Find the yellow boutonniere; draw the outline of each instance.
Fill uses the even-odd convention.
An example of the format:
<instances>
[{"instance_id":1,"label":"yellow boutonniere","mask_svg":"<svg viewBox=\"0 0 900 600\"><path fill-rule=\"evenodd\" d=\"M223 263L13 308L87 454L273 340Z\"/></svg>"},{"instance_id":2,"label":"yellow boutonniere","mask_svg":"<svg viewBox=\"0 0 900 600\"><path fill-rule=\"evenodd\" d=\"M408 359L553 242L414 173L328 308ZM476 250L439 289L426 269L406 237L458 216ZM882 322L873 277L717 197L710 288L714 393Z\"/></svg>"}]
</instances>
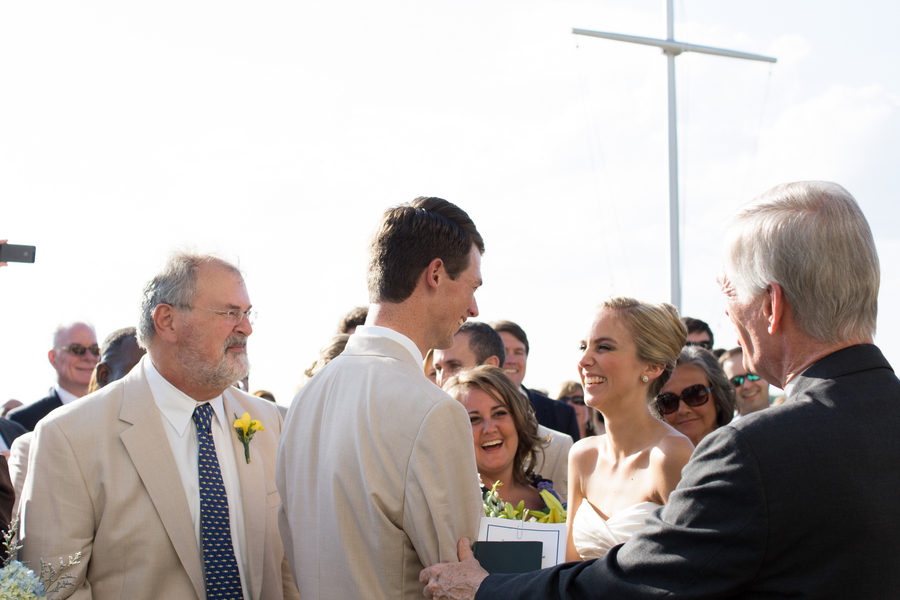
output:
<instances>
[{"instance_id":1,"label":"yellow boutonniere","mask_svg":"<svg viewBox=\"0 0 900 600\"><path fill-rule=\"evenodd\" d=\"M251 420L250 414L246 412L239 418L235 413L234 427L238 435L239 440L243 443L244 447L246 461L249 465L250 460L249 449L249 444L254 434L258 431L263 431L264 429L258 420Z\"/></svg>"}]
</instances>

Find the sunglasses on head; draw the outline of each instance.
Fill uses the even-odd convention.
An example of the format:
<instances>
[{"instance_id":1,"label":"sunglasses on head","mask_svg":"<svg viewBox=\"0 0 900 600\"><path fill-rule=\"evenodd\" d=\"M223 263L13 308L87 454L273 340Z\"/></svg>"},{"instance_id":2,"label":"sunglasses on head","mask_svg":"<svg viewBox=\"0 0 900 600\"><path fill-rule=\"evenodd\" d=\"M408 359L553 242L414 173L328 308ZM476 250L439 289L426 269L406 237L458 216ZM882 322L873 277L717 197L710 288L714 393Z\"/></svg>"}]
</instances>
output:
<instances>
[{"instance_id":1,"label":"sunglasses on head","mask_svg":"<svg viewBox=\"0 0 900 600\"><path fill-rule=\"evenodd\" d=\"M684 389L680 395L669 392L659 394L656 398L656 404L658 409L661 414L665 415L673 413L677 411L679 406L679 401L684 401L687 406L692 407L696 407L705 404L708 400L711 389L704 385L698 384Z\"/></svg>"},{"instance_id":2,"label":"sunglasses on head","mask_svg":"<svg viewBox=\"0 0 900 600\"><path fill-rule=\"evenodd\" d=\"M686 341L684 346L698 346L711 351L712 349L712 342L708 340L703 341Z\"/></svg>"},{"instance_id":3,"label":"sunglasses on head","mask_svg":"<svg viewBox=\"0 0 900 600\"><path fill-rule=\"evenodd\" d=\"M748 374L735 376L730 379L730 381L735 387L739 387L743 385L745 379L751 382L759 381L761 377L755 374L747 373Z\"/></svg>"},{"instance_id":4,"label":"sunglasses on head","mask_svg":"<svg viewBox=\"0 0 900 600\"><path fill-rule=\"evenodd\" d=\"M86 351L89 351L93 356L100 357L100 349L98 343L87 347L81 344L75 343L68 346L59 347L64 350L73 354L73 355L80 356L84 355Z\"/></svg>"},{"instance_id":5,"label":"sunglasses on head","mask_svg":"<svg viewBox=\"0 0 900 600\"><path fill-rule=\"evenodd\" d=\"M584 397L580 396L562 396L558 400L566 402L570 404L579 405L585 405Z\"/></svg>"}]
</instances>

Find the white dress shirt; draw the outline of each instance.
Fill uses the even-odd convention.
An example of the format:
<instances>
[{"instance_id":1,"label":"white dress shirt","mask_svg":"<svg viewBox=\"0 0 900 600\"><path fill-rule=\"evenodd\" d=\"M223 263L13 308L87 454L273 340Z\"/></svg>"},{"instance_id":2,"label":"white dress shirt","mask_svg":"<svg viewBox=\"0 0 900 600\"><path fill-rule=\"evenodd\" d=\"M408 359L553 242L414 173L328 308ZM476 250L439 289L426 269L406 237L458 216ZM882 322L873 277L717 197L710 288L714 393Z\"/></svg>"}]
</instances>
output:
<instances>
[{"instance_id":1,"label":"white dress shirt","mask_svg":"<svg viewBox=\"0 0 900 600\"><path fill-rule=\"evenodd\" d=\"M62 404L65 405L75 400L79 399L79 397L64 389L59 386L59 384L55 384L54 388Z\"/></svg>"},{"instance_id":2,"label":"white dress shirt","mask_svg":"<svg viewBox=\"0 0 900 600\"><path fill-rule=\"evenodd\" d=\"M416 344L406 336L396 331L386 327L380 326L358 326L354 334L361 334L384 337L399 343L410 352L420 365L424 363L424 358Z\"/></svg>"},{"instance_id":3,"label":"white dress shirt","mask_svg":"<svg viewBox=\"0 0 900 600\"><path fill-rule=\"evenodd\" d=\"M198 459L199 443L195 424L192 415L198 403L168 382L156 369L148 355L142 359L142 366L154 399L163 417L162 421L179 471L187 499L202 564L204 564L200 536L201 520ZM209 401L214 413L211 423L212 435L228 500L230 528L235 557L240 575L244 600L249 600L247 576L248 570L246 541L240 485L233 445L233 418L225 413L223 399L221 395Z\"/></svg>"}]
</instances>

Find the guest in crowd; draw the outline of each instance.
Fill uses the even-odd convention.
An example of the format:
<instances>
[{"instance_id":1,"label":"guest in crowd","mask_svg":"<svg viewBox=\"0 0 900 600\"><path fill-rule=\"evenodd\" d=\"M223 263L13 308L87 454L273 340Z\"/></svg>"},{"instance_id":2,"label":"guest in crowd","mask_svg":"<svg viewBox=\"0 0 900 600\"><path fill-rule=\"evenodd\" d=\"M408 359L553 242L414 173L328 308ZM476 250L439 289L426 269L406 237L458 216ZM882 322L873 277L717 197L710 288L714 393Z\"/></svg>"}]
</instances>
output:
<instances>
[{"instance_id":1,"label":"guest in crowd","mask_svg":"<svg viewBox=\"0 0 900 600\"><path fill-rule=\"evenodd\" d=\"M5 418L0 418L0 455L9 456L10 450L13 445L15 440L24 434L28 433L26 429L20 424Z\"/></svg>"},{"instance_id":2,"label":"guest in crowd","mask_svg":"<svg viewBox=\"0 0 900 600\"><path fill-rule=\"evenodd\" d=\"M14 512L15 494L9 471L7 467L6 457L0 454L0 538L8 531L10 521L15 513ZM6 558L5 550L0 546L0 561Z\"/></svg>"},{"instance_id":3,"label":"guest in crowd","mask_svg":"<svg viewBox=\"0 0 900 600\"><path fill-rule=\"evenodd\" d=\"M36 429L21 505L22 558L33 563L82 552L82 562L68 571L76 577L63 596L103 599L216 598L276 599L299 598L288 571L276 522L278 497L274 480L274 464L282 418L275 407L232 386L249 371L246 347L253 317L249 298L240 270L216 256L177 252L144 289L138 337L147 354L126 377L46 417ZM247 445L238 438L233 419L246 413L259 425Z\"/></svg>"},{"instance_id":4,"label":"guest in crowd","mask_svg":"<svg viewBox=\"0 0 900 600\"><path fill-rule=\"evenodd\" d=\"M900 479L891 472L900 459L900 382L879 349L873 345L880 279L879 262L871 230L854 198L841 186L827 182L802 182L780 185L740 209L728 230L722 288L726 298L726 312L736 329L748 370L788 391L788 401L776 408L757 412L729 424L701 442L665 508L650 515L643 530L599 560L517 575L487 574L473 557L466 539L459 544L460 563L437 565L422 572L428 598L518 600L573 598L619 598L630 599L747 598L894 599L900 586L900 524L892 498L900 497Z\"/></svg>"},{"instance_id":5,"label":"guest in crowd","mask_svg":"<svg viewBox=\"0 0 900 600\"><path fill-rule=\"evenodd\" d=\"M100 349L100 362L95 366L91 381L95 388L92 392L122 378L138 364L146 351L138 345L136 327L127 327L118 330L107 336ZM34 433L27 432L12 443L9 460L9 469L16 493L16 503L13 514L17 511L28 469L30 449Z\"/></svg>"},{"instance_id":6,"label":"guest in crowd","mask_svg":"<svg viewBox=\"0 0 900 600\"><path fill-rule=\"evenodd\" d=\"M303 600L364 598L377 599L421 598L423 586L418 580L418 569L442 561L455 560L457 538L476 535L482 511L469 418L463 406L425 377L422 356L430 348L448 348L461 324L479 314L474 294L481 284L482 237L465 211L442 199L423 197L386 211L369 245L368 287L370 303L366 325L357 327L342 353L314 375L296 396L279 448L277 483L281 498L278 524Z\"/></svg>"},{"instance_id":7,"label":"guest in crowd","mask_svg":"<svg viewBox=\"0 0 900 600\"><path fill-rule=\"evenodd\" d=\"M444 389L461 403L468 412L474 441L475 455L483 492L488 492L496 482L500 482L497 492L503 500L515 506L524 501L524 508L531 510L545 510L546 506L539 493L539 486L552 488L552 482L539 477L530 465L534 464L536 455L547 442L538 433L538 424L527 398L518 391L517 387L498 366L482 365L469 370L463 370L445 382Z\"/></svg>"},{"instance_id":8,"label":"guest in crowd","mask_svg":"<svg viewBox=\"0 0 900 600\"><path fill-rule=\"evenodd\" d=\"M267 390L257 390L253 392L254 396L264 399L273 403L276 403L276 399L273 393Z\"/></svg>"},{"instance_id":9,"label":"guest in crowd","mask_svg":"<svg viewBox=\"0 0 900 600\"><path fill-rule=\"evenodd\" d=\"M21 401L14 399L10 399L0 407L0 418L7 417L7 414L12 410L23 405Z\"/></svg>"},{"instance_id":10,"label":"guest in crowd","mask_svg":"<svg viewBox=\"0 0 900 600\"><path fill-rule=\"evenodd\" d=\"M734 413L735 397L734 389L711 352L699 346L686 346L679 355L674 372L651 405L658 417L664 420L690 439L696 447L708 434L731 421Z\"/></svg>"},{"instance_id":11,"label":"guest in crowd","mask_svg":"<svg viewBox=\"0 0 900 600\"><path fill-rule=\"evenodd\" d=\"M692 346L696 345L712 352L714 345L714 337L711 329L707 323L699 319L688 317L683 317L682 321L685 325L687 329L686 346Z\"/></svg>"},{"instance_id":12,"label":"guest in crowd","mask_svg":"<svg viewBox=\"0 0 900 600\"><path fill-rule=\"evenodd\" d=\"M505 350L503 340L495 330L485 323L470 321L461 326L458 332L454 335L453 344L450 348L434 351L435 365L439 368L438 383L445 383L453 376L463 371L481 365L499 366L505 363ZM555 492L564 503L566 499L565 493L568 480L568 454L573 444L572 438L566 434L553 430L538 424L538 437L548 442L539 451L532 454L534 462L528 461L525 466L543 479L553 482ZM520 395L527 399L519 387Z\"/></svg>"},{"instance_id":13,"label":"guest in crowd","mask_svg":"<svg viewBox=\"0 0 900 600\"><path fill-rule=\"evenodd\" d=\"M731 383L736 393L737 416L742 417L769 407L770 403L769 392L769 383L758 375L749 371L744 365L743 349L739 346L725 352L718 360L726 376Z\"/></svg>"},{"instance_id":14,"label":"guest in crowd","mask_svg":"<svg viewBox=\"0 0 900 600\"><path fill-rule=\"evenodd\" d=\"M434 349L429 349L426 353L423 360L423 369L425 374L428 379L437 385L437 372L434 363Z\"/></svg>"},{"instance_id":15,"label":"guest in crowd","mask_svg":"<svg viewBox=\"0 0 900 600\"><path fill-rule=\"evenodd\" d=\"M343 352L351 335L349 334L337 334L330 339L328 343L319 350L319 356L304 372L304 379L301 385L305 384L314 375Z\"/></svg>"},{"instance_id":16,"label":"guest in crowd","mask_svg":"<svg viewBox=\"0 0 900 600\"><path fill-rule=\"evenodd\" d=\"M652 415L647 405L669 379L685 340L685 329L674 308L666 304L652 305L628 298L612 298L601 304L581 345L582 355L578 365L587 405L600 411L604 417L606 433L575 444L570 454L570 465L567 560L579 560L603 556L611 547L624 542L641 527L649 514L665 503L680 479L681 470L690 458L693 448L688 439Z\"/></svg>"},{"instance_id":17,"label":"guest in crowd","mask_svg":"<svg viewBox=\"0 0 900 600\"><path fill-rule=\"evenodd\" d=\"M545 395L538 392L524 387L522 383L526 374L527 361L530 349L526 333L519 325L510 321L499 321L491 324L493 328L499 333L504 343L506 354L506 359L502 367L507 374L529 398L539 423L544 426L569 435L575 441L580 439L578 423L574 410L568 405L554 401Z\"/></svg>"},{"instance_id":18,"label":"guest in crowd","mask_svg":"<svg viewBox=\"0 0 900 600\"><path fill-rule=\"evenodd\" d=\"M602 416L597 410L587 406L584 399L584 392L581 384L575 381L567 381L562 384L560 391L557 394L557 400L567 403L575 410L578 420L580 437L582 438L605 433L605 427L602 420Z\"/></svg>"},{"instance_id":19,"label":"guest in crowd","mask_svg":"<svg viewBox=\"0 0 900 600\"><path fill-rule=\"evenodd\" d=\"M338 325L338 334L342 334L351 335L355 332L357 327L365 324L368 312L368 306L362 306L355 308L345 315L343 316Z\"/></svg>"},{"instance_id":20,"label":"guest in crowd","mask_svg":"<svg viewBox=\"0 0 900 600\"><path fill-rule=\"evenodd\" d=\"M28 431L33 430L39 421L54 409L85 396L95 366L98 362L100 351L93 327L87 323L76 322L58 326L53 338L53 346L48 353L48 358L57 374L57 383L50 391L48 396L31 404L14 409L8 413L7 418L20 424Z\"/></svg>"}]
</instances>

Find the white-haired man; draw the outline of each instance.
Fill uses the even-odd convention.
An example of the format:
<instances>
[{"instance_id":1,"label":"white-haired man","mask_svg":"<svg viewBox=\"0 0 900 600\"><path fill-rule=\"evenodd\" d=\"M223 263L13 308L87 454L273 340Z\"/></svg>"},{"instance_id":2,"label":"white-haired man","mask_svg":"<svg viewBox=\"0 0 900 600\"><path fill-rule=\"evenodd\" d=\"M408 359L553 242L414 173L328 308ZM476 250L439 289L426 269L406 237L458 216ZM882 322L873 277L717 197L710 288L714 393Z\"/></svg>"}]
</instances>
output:
<instances>
[{"instance_id":1,"label":"white-haired man","mask_svg":"<svg viewBox=\"0 0 900 600\"><path fill-rule=\"evenodd\" d=\"M871 231L856 201L840 186L824 181L780 185L739 210L729 234L722 284L729 315L737 331L747 368L786 390L789 399L780 406L755 413L717 430L699 444L668 504L649 517L644 528L622 546L614 547L604 558L518 576L486 575L461 540L459 565L439 565L422 571L428 597L493 599L616 598L895 598L900 584L900 524L892 500L900 495L900 480L893 471L900 457L900 382L873 341L876 320L880 268Z\"/></svg>"},{"instance_id":2,"label":"white-haired man","mask_svg":"<svg viewBox=\"0 0 900 600\"><path fill-rule=\"evenodd\" d=\"M53 336L53 346L48 352L48 359L57 374L57 383L46 397L27 405L13 409L7 414L7 418L22 425L27 431L33 431L38 422L53 410L80 398L86 394L93 370L99 359L100 351L94 329L90 324L80 322L59 325Z\"/></svg>"},{"instance_id":3,"label":"white-haired man","mask_svg":"<svg viewBox=\"0 0 900 600\"><path fill-rule=\"evenodd\" d=\"M123 378L78 402L62 408L42 420L35 432L21 505L23 557L33 565L82 552L81 563L72 569L74 587L63 589L58 598L155 600L159 598L268 600L299 597L288 569L277 526L278 495L274 480L275 457L282 419L275 405L231 387L249 371L246 343L253 330L250 300L240 271L228 262L209 255L177 253L144 289L138 339L148 354ZM260 426L247 443L234 423L246 413Z\"/></svg>"}]
</instances>

